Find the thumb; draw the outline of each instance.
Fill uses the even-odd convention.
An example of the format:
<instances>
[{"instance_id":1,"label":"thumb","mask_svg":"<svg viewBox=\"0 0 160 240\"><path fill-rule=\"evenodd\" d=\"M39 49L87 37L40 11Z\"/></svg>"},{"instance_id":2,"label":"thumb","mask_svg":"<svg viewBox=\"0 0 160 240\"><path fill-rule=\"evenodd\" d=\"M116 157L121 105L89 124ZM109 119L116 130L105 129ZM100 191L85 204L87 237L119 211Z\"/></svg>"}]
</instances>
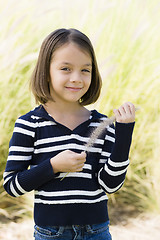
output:
<instances>
[{"instance_id":1,"label":"thumb","mask_svg":"<svg viewBox=\"0 0 160 240\"><path fill-rule=\"evenodd\" d=\"M84 151L79 154L84 158L86 158L86 151L85 153Z\"/></svg>"}]
</instances>

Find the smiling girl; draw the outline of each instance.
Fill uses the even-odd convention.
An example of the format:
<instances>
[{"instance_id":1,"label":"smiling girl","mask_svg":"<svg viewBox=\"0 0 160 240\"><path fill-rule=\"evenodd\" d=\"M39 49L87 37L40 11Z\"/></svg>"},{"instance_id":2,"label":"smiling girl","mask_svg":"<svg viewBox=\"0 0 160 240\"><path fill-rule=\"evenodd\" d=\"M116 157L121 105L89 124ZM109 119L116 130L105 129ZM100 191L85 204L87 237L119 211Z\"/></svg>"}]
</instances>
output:
<instances>
[{"instance_id":1,"label":"smiling girl","mask_svg":"<svg viewBox=\"0 0 160 240\"><path fill-rule=\"evenodd\" d=\"M95 110L90 111L84 106L95 102L99 97L101 89L101 80L92 44L86 35L75 29L58 29L48 35L42 44L37 63L31 79L31 88L36 101L40 105L33 110L17 119L10 143L9 154L4 175L4 187L11 196L16 197L35 189L34 210L35 229L34 234L35 240L50 239L69 240L73 239L76 240L110 240L111 236L109 232L109 220L107 206L108 199L106 192L109 194L115 192L121 188L124 182L129 163L128 159L135 119L135 108L133 104L128 102L124 104L119 108L114 110L116 121L115 128L113 125L106 128L96 141L87 154L85 152L85 145L88 141L91 133L107 116L100 113ZM59 180L66 176L62 181Z\"/></svg>"}]
</instances>

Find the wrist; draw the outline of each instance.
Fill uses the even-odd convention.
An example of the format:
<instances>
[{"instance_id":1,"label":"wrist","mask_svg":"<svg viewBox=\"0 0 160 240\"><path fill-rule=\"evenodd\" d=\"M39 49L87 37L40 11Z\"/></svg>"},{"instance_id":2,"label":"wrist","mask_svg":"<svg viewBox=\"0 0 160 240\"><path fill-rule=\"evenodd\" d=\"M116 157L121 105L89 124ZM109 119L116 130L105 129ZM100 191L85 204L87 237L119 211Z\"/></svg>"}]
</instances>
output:
<instances>
[{"instance_id":1,"label":"wrist","mask_svg":"<svg viewBox=\"0 0 160 240\"><path fill-rule=\"evenodd\" d=\"M52 159L51 157L50 162L52 166L53 170L53 171L55 174L59 172L58 168L57 168L53 157Z\"/></svg>"}]
</instances>

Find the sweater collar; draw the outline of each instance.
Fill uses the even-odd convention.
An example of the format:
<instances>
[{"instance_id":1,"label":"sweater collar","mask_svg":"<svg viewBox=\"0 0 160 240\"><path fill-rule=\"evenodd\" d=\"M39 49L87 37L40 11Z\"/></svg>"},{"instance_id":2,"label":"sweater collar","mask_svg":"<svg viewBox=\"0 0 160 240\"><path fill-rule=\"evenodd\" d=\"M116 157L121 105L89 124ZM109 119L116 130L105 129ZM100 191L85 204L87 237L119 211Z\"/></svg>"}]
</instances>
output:
<instances>
[{"instance_id":1,"label":"sweater collar","mask_svg":"<svg viewBox=\"0 0 160 240\"><path fill-rule=\"evenodd\" d=\"M48 113L43 106L44 105L40 105L33 110L33 111L36 116L44 118L48 120L53 121L53 119L51 115L49 114ZM96 121L100 121L100 118L105 117L106 117L106 116L100 113L96 110L91 110L91 115L90 119L93 121L93 120Z\"/></svg>"}]
</instances>

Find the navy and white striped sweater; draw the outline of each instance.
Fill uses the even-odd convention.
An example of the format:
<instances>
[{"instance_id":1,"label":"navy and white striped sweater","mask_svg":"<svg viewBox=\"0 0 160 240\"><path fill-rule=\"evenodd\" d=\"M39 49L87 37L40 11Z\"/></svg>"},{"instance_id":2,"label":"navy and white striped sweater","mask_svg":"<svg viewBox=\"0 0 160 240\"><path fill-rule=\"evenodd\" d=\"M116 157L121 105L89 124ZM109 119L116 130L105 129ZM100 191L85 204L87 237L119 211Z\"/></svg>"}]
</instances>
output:
<instances>
[{"instance_id":1,"label":"navy and white striped sweater","mask_svg":"<svg viewBox=\"0 0 160 240\"><path fill-rule=\"evenodd\" d=\"M50 158L67 149L79 153L85 150L85 145L93 128L97 127L106 116L99 113L93 109L90 119L81 124L73 130L70 129L55 121L45 110L41 105L18 119L15 124L13 135L10 141L9 154L4 175L4 188L11 196L16 197L30 191L35 190L34 211L34 215L35 223L40 226L50 226L69 225L76 224L80 225L101 223L108 220L107 202L108 198L105 192L112 193L116 191L123 185L127 169L129 162L128 158L134 123L125 124L121 123L116 123L116 129L113 125L105 129L89 152L82 172L69 173L63 181L59 181L66 173L60 173L54 174L52 167L50 163Z\"/></svg>"}]
</instances>

